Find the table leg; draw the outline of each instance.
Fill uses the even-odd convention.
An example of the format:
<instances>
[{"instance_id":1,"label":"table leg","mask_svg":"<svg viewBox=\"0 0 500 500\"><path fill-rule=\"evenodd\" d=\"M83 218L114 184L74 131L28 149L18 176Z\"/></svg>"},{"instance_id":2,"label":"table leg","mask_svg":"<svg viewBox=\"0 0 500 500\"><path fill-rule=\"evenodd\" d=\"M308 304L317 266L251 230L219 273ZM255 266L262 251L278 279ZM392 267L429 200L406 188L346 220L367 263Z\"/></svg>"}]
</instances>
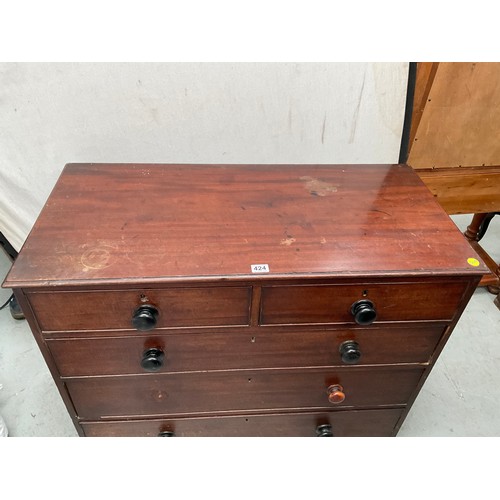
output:
<instances>
[{"instance_id":1,"label":"table leg","mask_svg":"<svg viewBox=\"0 0 500 500\"><path fill-rule=\"evenodd\" d=\"M478 236L480 227L482 223L488 215L488 213L475 213L470 224L464 233L464 236L470 240L478 241Z\"/></svg>"}]
</instances>

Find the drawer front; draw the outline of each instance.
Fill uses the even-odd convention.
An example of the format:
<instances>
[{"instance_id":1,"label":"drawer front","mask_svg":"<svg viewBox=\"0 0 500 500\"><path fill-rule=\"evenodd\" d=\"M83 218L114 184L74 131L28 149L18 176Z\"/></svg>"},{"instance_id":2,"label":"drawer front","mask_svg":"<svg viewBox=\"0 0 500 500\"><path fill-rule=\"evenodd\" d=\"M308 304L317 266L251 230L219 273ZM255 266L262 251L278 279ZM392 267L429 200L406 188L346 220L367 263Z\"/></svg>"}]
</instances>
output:
<instances>
[{"instance_id":1,"label":"drawer front","mask_svg":"<svg viewBox=\"0 0 500 500\"><path fill-rule=\"evenodd\" d=\"M60 331L133 329L132 320L135 310L145 302L154 305L158 311L156 328L244 325L248 325L251 294L251 287L201 287L199 288L182 288L115 291L67 292L48 292L30 293L28 297L36 315L42 331Z\"/></svg>"},{"instance_id":2,"label":"drawer front","mask_svg":"<svg viewBox=\"0 0 500 500\"><path fill-rule=\"evenodd\" d=\"M102 375L139 374L154 371L159 373L235 369L338 366L349 364L342 360L353 361L349 356L360 355L356 365L402 363L427 363L444 330L443 326L413 327L390 327L380 328L375 326L371 329L344 329L325 331L305 331L283 332L261 329L257 332L178 334L159 335L151 334L113 338L100 337L71 339L48 339L47 344L63 377Z\"/></svg>"},{"instance_id":3,"label":"drawer front","mask_svg":"<svg viewBox=\"0 0 500 500\"><path fill-rule=\"evenodd\" d=\"M347 369L329 370L293 370L192 373L155 375L82 378L65 380L78 414L83 419L97 419L103 416L107 417L179 414L209 412L305 408L321 408L388 405L402 405L406 403L421 377L423 370L419 368L398 369L382 368L363 369L351 367ZM335 404L329 403L328 388L340 384L346 397L343 402Z\"/></svg>"},{"instance_id":4,"label":"drawer front","mask_svg":"<svg viewBox=\"0 0 500 500\"><path fill-rule=\"evenodd\" d=\"M405 321L426 320L447 321L451 319L459 305L467 285L463 282L444 282L442 283L401 283L358 285L308 285L263 287L260 321L262 325L287 324L355 323L351 310L352 305L359 300L368 299L374 304L377 314L377 321Z\"/></svg>"},{"instance_id":5,"label":"drawer front","mask_svg":"<svg viewBox=\"0 0 500 500\"><path fill-rule=\"evenodd\" d=\"M319 412L233 416L204 417L169 419L160 419L111 422L81 422L86 436L94 437L153 437L172 432L173 437L232 437L239 436L262 437L317 437L320 432L331 432L334 437L380 437L391 436L402 412L401 409Z\"/></svg>"}]
</instances>

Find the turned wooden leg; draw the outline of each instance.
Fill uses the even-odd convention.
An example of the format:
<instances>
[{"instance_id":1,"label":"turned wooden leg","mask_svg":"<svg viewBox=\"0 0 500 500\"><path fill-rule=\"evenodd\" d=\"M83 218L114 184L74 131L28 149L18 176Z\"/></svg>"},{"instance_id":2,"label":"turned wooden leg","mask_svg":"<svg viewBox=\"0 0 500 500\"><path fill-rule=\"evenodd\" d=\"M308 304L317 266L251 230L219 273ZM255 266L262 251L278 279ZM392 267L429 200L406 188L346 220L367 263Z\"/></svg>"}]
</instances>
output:
<instances>
[{"instance_id":1,"label":"turned wooden leg","mask_svg":"<svg viewBox=\"0 0 500 500\"><path fill-rule=\"evenodd\" d=\"M494 295L496 295L500 294L500 286L492 285L488 285L487 288L488 292Z\"/></svg>"},{"instance_id":2,"label":"turned wooden leg","mask_svg":"<svg viewBox=\"0 0 500 500\"><path fill-rule=\"evenodd\" d=\"M471 246L479 255L491 271L481 279L479 286L486 286L489 292L493 294L498 294L500 291L500 265L494 261L478 242L482 239L487 229L490 222L495 215L500 215L498 212L493 212L489 213L475 213L472 220L463 235L468 239Z\"/></svg>"},{"instance_id":3,"label":"turned wooden leg","mask_svg":"<svg viewBox=\"0 0 500 500\"><path fill-rule=\"evenodd\" d=\"M464 233L464 236L470 240L478 241L478 235L481 224L488 215L488 213L475 213L470 224Z\"/></svg>"},{"instance_id":4,"label":"turned wooden leg","mask_svg":"<svg viewBox=\"0 0 500 500\"><path fill-rule=\"evenodd\" d=\"M494 304L496 305L499 310L500 308L500 295L497 295L496 299L494 300Z\"/></svg>"}]
</instances>

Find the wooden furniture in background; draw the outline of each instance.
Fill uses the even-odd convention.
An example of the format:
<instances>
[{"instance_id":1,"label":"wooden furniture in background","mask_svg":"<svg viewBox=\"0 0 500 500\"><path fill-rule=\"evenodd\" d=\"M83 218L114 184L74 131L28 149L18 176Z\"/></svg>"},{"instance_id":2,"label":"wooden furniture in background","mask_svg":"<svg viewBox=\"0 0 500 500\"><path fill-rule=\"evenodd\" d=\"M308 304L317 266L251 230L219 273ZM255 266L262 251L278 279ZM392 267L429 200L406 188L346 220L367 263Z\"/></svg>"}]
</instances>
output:
<instances>
[{"instance_id":1,"label":"wooden furniture in background","mask_svg":"<svg viewBox=\"0 0 500 500\"><path fill-rule=\"evenodd\" d=\"M140 165L74 164L66 166L3 285L14 289L80 436L387 436L396 434L486 269L412 169L405 165Z\"/></svg>"},{"instance_id":2,"label":"wooden furniture in background","mask_svg":"<svg viewBox=\"0 0 500 500\"><path fill-rule=\"evenodd\" d=\"M481 220L500 209L500 63L450 63L418 62L410 138L408 164L414 168L448 214L476 214L472 223L465 235L470 239L471 243L489 266L490 272L481 280L481 285L488 286L493 293L497 293L500 286L500 275L499 266L477 242L477 230Z\"/></svg>"}]
</instances>

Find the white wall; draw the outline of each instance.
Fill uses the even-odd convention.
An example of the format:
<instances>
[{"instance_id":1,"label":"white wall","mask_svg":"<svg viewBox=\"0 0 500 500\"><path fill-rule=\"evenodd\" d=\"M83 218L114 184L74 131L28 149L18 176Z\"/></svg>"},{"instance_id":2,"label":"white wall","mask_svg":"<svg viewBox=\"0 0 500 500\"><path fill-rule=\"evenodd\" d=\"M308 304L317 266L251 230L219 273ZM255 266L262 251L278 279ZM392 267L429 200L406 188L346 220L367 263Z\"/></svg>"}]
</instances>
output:
<instances>
[{"instance_id":1,"label":"white wall","mask_svg":"<svg viewBox=\"0 0 500 500\"><path fill-rule=\"evenodd\" d=\"M408 67L406 63L75 63L68 64L40 63L0 64L0 229L15 248L20 248L64 165L69 162L290 163L394 163L398 160L404 113Z\"/></svg>"}]
</instances>

